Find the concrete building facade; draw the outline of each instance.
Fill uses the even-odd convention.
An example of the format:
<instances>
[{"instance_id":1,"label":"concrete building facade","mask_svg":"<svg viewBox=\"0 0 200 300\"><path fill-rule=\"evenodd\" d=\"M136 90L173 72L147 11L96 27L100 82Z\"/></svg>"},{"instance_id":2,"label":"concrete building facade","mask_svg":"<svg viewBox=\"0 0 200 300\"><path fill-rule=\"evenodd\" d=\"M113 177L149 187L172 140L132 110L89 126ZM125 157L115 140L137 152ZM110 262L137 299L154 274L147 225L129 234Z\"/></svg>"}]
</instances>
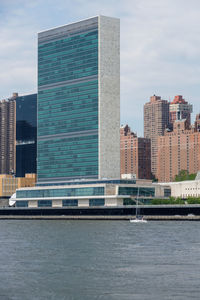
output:
<instances>
[{"instance_id":1,"label":"concrete building facade","mask_svg":"<svg viewBox=\"0 0 200 300\"><path fill-rule=\"evenodd\" d=\"M171 189L171 196L175 197L175 198L179 197L183 199L187 199L189 197L200 197L200 171L198 171L197 175L195 179L196 180L190 180L186 181L176 182L163 183L164 186L165 185L167 184ZM162 184L162 183L160 184L161 186Z\"/></svg>"},{"instance_id":2,"label":"concrete building facade","mask_svg":"<svg viewBox=\"0 0 200 300\"><path fill-rule=\"evenodd\" d=\"M196 125L192 127L188 125L187 120L174 121L173 131L170 132L166 130L163 136L158 138L158 164L157 177L160 182L168 182L173 181L176 175L182 170L187 170L191 174L197 173L200 169L200 130L198 127L198 116L195 123Z\"/></svg>"},{"instance_id":3,"label":"concrete building facade","mask_svg":"<svg viewBox=\"0 0 200 300\"><path fill-rule=\"evenodd\" d=\"M175 198L179 197L183 199L187 199L189 197L200 197L200 180L193 180L189 181L175 182L170 182L166 184L169 185L171 189L171 196L175 197Z\"/></svg>"},{"instance_id":4,"label":"concrete building facade","mask_svg":"<svg viewBox=\"0 0 200 300\"><path fill-rule=\"evenodd\" d=\"M38 38L38 147L37 152L38 159L37 164L38 184L66 182L72 180L86 178L120 178L120 138L119 134L120 118L120 36L119 19L99 16L39 33Z\"/></svg>"},{"instance_id":5,"label":"concrete building facade","mask_svg":"<svg viewBox=\"0 0 200 300\"><path fill-rule=\"evenodd\" d=\"M156 176L157 172L157 157L158 147L157 143L158 137L163 135L164 133L165 128L168 126L169 122L169 102L166 100L162 100L160 96L159 96L153 95L155 96L150 97L150 102L146 103L144 106L144 137L150 139L151 141L151 171L154 176Z\"/></svg>"},{"instance_id":6,"label":"concrete building facade","mask_svg":"<svg viewBox=\"0 0 200 300\"><path fill-rule=\"evenodd\" d=\"M120 131L120 148L121 170L121 174L135 174L137 179L151 179L151 143L150 139L143 138L139 137L134 133L133 133L128 125L124 126L121 126Z\"/></svg>"}]
</instances>

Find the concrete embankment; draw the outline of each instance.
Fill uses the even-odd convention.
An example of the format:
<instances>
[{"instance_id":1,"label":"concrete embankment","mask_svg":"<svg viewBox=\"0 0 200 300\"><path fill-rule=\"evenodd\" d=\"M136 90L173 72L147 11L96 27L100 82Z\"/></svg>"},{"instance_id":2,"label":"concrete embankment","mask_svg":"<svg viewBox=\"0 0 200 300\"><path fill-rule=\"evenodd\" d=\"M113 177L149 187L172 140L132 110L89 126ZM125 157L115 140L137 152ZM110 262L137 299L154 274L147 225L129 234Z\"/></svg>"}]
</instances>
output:
<instances>
[{"instance_id":1,"label":"concrete embankment","mask_svg":"<svg viewBox=\"0 0 200 300\"><path fill-rule=\"evenodd\" d=\"M134 215L126 216L43 216L26 216L20 215L14 216L16 215L8 216L10 215L6 215L4 216L0 216L0 220L128 220L133 219L136 217ZM150 221L200 221L200 216L149 216L145 216L144 219Z\"/></svg>"},{"instance_id":2,"label":"concrete embankment","mask_svg":"<svg viewBox=\"0 0 200 300\"><path fill-rule=\"evenodd\" d=\"M120 207L88 207L54 208L0 208L0 220L7 219L31 219L35 219L74 220L128 220L135 217L136 210L135 206L122 206ZM155 221L162 220L168 221L173 220L181 220L200 221L200 205L150 205L139 206L139 214L143 215L144 219Z\"/></svg>"}]
</instances>

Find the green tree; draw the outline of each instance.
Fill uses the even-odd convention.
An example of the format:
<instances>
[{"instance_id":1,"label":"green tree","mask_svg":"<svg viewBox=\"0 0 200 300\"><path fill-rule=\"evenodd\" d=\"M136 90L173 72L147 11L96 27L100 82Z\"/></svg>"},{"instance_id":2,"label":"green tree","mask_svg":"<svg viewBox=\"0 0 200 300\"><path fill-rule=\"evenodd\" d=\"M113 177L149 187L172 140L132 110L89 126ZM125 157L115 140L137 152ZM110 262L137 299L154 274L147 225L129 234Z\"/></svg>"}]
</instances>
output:
<instances>
[{"instance_id":1,"label":"green tree","mask_svg":"<svg viewBox=\"0 0 200 300\"><path fill-rule=\"evenodd\" d=\"M177 181L193 180L195 179L196 175L197 174L189 174L187 170L181 170L177 176L176 174L174 181L178 182Z\"/></svg>"}]
</instances>

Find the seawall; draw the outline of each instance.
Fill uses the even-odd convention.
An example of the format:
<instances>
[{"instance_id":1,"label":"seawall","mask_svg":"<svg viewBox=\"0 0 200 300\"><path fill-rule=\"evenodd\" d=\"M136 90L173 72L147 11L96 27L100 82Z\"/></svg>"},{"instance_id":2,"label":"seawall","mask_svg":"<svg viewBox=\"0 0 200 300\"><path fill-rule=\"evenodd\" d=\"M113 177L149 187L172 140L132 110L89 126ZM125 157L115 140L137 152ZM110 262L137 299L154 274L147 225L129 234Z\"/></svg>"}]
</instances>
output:
<instances>
[{"instance_id":1,"label":"seawall","mask_svg":"<svg viewBox=\"0 0 200 300\"><path fill-rule=\"evenodd\" d=\"M17 208L13 207L7 208L0 208L0 219L66 219L73 220L71 219L90 220L128 220L135 217L136 209L134 206L125 206L121 207L94 207L52 208ZM200 205L153 205L149 206L145 205L143 206L139 206L139 214L144 216L143 217L148 220L191 220L196 221L200 220Z\"/></svg>"}]
</instances>

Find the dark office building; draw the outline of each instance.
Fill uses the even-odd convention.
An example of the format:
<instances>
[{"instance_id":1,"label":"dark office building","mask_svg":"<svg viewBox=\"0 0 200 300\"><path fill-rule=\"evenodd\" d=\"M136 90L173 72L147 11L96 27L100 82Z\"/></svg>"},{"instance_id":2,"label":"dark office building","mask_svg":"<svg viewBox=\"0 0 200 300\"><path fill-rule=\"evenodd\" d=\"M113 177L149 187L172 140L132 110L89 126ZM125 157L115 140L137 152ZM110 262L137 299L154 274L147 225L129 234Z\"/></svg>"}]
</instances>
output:
<instances>
[{"instance_id":1,"label":"dark office building","mask_svg":"<svg viewBox=\"0 0 200 300\"><path fill-rule=\"evenodd\" d=\"M21 96L15 95L16 105L16 177L23 177L27 173L36 173L36 164L37 142L37 94L30 94L32 95Z\"/></svg>"}]
</instances>

